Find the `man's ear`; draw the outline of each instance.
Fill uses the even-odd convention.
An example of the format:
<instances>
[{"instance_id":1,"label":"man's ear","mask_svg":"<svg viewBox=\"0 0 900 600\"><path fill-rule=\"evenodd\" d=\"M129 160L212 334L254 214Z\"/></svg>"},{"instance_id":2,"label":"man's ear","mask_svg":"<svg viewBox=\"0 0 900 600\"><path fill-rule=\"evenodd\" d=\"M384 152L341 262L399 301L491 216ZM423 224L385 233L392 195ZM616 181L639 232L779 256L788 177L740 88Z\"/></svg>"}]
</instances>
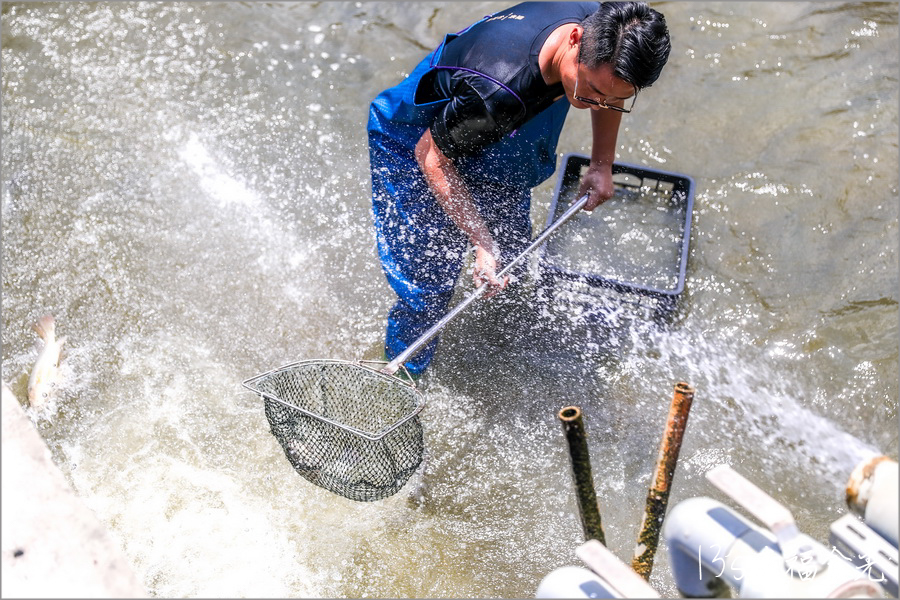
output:
<instances>
[{"instance_id":1,"label":"man's ear","mask_svg":"<svg viewBox=\"0 0 900 600\"><path fill-rule=\"evenodd\" d=\"M572 46L578 45L581 40L583 32L583 28L577 24L570 33L569 40L569 44Z\"/></svg>"}]
</instances>

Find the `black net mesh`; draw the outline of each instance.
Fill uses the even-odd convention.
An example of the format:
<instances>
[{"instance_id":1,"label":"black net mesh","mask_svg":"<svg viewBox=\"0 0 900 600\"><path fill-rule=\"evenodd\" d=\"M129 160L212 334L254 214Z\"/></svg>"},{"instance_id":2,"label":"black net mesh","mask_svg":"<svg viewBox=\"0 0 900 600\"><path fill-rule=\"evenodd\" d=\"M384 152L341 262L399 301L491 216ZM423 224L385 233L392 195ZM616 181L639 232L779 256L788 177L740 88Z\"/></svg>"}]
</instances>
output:
<instances>
[{"instance_id":1,"label":"black net mesh","mask_svg":"<svg viewBox=\"0 0 900 600\"><path fill-rule=\"evenodd\" d=\"M247 387L261 394L272 433L281 445L287 458L298 473L313 483L352 500L373 502L398 492L420 465L424 450L423 431L417 415L423 405L422 397L415 389L401 380L355 363L319 360L302 362L284 367L244 383Z\"/></svg>"}]
</instances>

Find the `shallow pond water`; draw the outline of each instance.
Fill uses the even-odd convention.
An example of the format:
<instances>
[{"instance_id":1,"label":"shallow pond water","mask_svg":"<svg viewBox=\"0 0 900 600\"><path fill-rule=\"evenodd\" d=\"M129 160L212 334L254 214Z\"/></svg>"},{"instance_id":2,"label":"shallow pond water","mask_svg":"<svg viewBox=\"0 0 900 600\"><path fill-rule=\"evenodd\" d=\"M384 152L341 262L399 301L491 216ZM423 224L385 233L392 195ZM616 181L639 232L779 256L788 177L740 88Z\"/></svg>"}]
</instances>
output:
<instances>
[{"instance_id":1,"label":"shallow pond water","mask_svg":"<svg viewBox=\"0 0 900 600\"><path fill-rule=\"evenodd\" d=\"M408 72L444 35L506 5L492 2L163 3L3 3L2 88L3 377L22 399L36 352L31 322L51 311L66 342L59 393L49 414L33 417L67 477L121 545L156 596L529 597L549 570L573 563L581 535L557 411L574 403L584 411L608 546L629 561L674 384L685 380L697 390L670 502L701 494L721 498L703 476L714 465L727 462L793 510L802 530L825 542L829 524L845 512L843 488L852 466L873 452L898 457L898 60L896 3L658 2L673 35L673 55L659 82L642 93L619 133L619 160L688 175L697 181L686 289L672 323L662 330L637 322L599 328L588 312L537 303L530 279L520 292L475 307L447 329L433 367L421 384L428 401L422 417L429 455L422 499L412 502L406 490L379 503L359 504L328 493L297 476L269 431L260 400L240 387L245 378L302 358L371 358L378 354L391 293L378 265L371 222L365 125L368 101ZM571 110L559 152L588 153L587 112ZM650 582L666 596L675 593L663 545ZM532 217L537 228L544 224L555 180L535 190Z\"/></svg>"}]
</instances>

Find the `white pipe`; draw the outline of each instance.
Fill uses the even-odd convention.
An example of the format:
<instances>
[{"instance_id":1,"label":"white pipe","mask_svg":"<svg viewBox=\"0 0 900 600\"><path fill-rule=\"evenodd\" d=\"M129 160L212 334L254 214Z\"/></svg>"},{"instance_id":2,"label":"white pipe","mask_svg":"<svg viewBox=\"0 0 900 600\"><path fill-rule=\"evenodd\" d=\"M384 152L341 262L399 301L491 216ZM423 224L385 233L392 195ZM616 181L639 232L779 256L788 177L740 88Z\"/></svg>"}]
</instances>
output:
<instances>
[{"instance_id":1,"label":"white pipe","mask_svg":"<svg viewBox=\"0 0 900 600\"><path fill-rule=\"evenodd\" d=\"M822 598L841 593L841 597L884 597L881 589L845 560L830 556L828 549L802 533L804 545L810 545L818 555L828 557L826 565L802 576L791 572L773 534L755 525L725 505L704 496L683 501L670 511L663 531L668 545L675 583L685 597L714 597L722 595L726 586L734 588L742 598Z\"/></svg>"},{"instance_id":2,"label":"white pipe","mask_svg":"<svg viewBox=\"0 0 900 600\"><path fill-rule=\"evenodd\" d=\"M600 598L607 599L623 597L612 590L602 578L585 568L573 566L565 566L554 570L543 578L536 592L536 598L556 599L577 598Z\"/></svg>"},{"instance_id":3,"label":"white pipe","mask_svg":"<svg viewBox=\"0 0 900 600\"><path fill-rule=\"evenodd\" d=\"M591 539L576 549L576 554L590 570L577 567L562 567L548 574L542 581L536 594L536 598L638 598L647 599L660 597L658 593L634 570L619 559L607 548L597 540Z\"/></svg>"},{"instance_id":4,"label":"white pipe","mask_svg":"<svg viewBox=\"0 0 900 600\"><path fill-rule=\"evenodd\" d=\"M898 491L898 463L885 456L878 456L859 463L849 478L847 486L847 503L851 511L862 517L865 523L894 546L898 547L898 512L900 512L900 495Z\"/></svg>"}]
</instances>

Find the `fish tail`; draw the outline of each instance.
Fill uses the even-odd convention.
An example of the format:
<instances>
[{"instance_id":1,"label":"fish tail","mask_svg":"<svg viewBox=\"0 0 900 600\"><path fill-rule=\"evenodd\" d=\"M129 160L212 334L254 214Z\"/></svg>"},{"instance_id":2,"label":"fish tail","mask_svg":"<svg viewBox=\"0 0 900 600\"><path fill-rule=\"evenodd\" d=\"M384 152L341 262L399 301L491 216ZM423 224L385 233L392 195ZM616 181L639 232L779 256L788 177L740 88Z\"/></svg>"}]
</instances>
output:
<instances>
[{"instance_id":1,"label":"fish tail","mask_svg":"<svg viewBox=\"0 0 900 600\"><path fill-rule=\"evenodd\" d=\"M39 319L33 326L34 329L39 336L46 341L52 339L55 335L55 320L52 314L46 314Z\"/></svg>"}]
</instances>

